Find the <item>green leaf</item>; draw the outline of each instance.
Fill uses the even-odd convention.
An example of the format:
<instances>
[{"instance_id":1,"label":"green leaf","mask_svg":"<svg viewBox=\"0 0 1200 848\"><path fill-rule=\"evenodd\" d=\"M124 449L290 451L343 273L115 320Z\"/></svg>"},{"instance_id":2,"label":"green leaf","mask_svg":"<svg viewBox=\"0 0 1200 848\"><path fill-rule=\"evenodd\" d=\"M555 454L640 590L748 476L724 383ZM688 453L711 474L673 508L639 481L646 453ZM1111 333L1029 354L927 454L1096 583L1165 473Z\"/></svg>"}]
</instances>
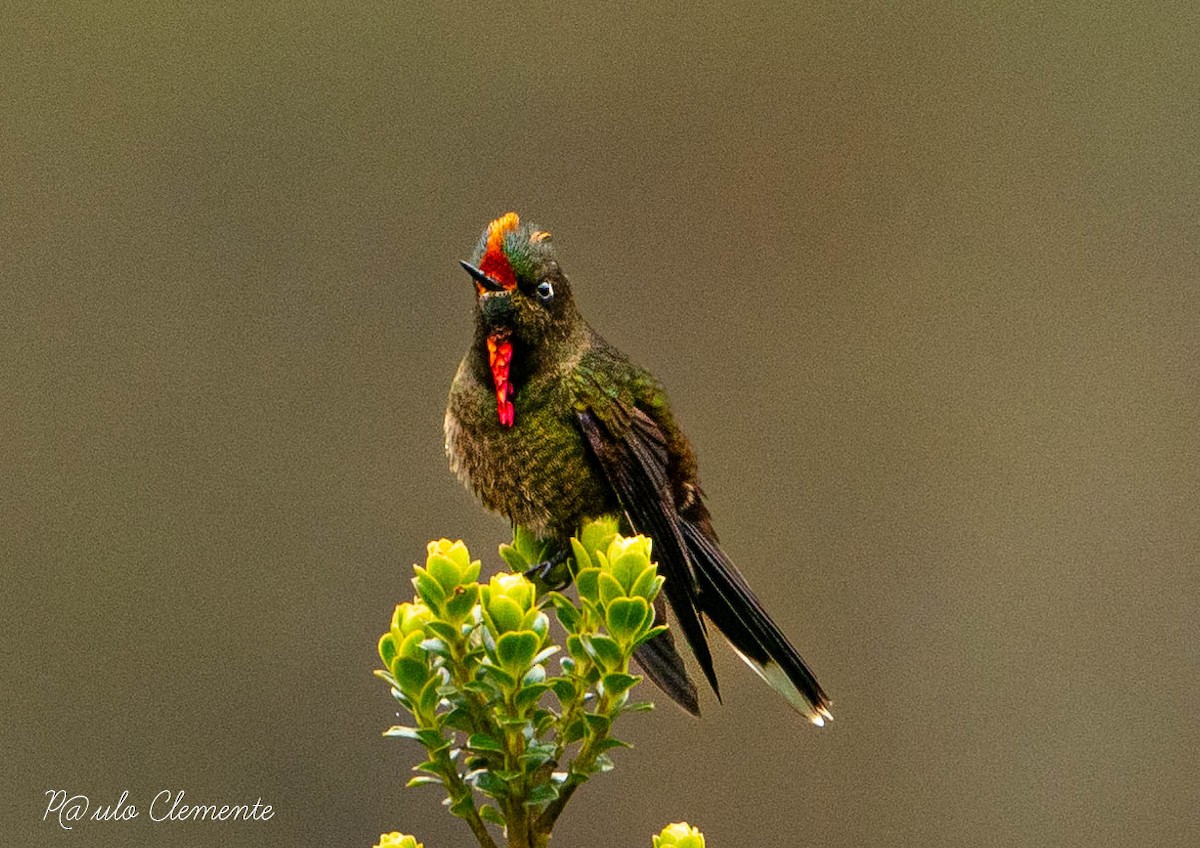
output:
<instances>
[{"instance_id":1,"label":"green leaf","mask_svg":"<svg viewBox=\"0 0 1200 848\"><path fill-rule=\"evenodd\" d=\"M684 821L673 823L664 828L660 833L652 837L653 848L705 848L705 836L696 828Z\"/></svg>"},{"instance_id":2,"label":"green leaf","mask_svg":"<svg viewBox=\"0 0 1200 848\"><path fill-rule=\"evenodd\" d=\"M587 732L587 723L581 718L573 721L563 730L563 740L566 745L583 738Z\"/></svg>"},{"instance_id":3,"label":"green leaf","mask_svg":"<svg viewBox=\"0 0 1200 848\"><path fill-rule=\"evenodd\" d=\"M432 754L448 748L453 744L452 740L445 737L438 730L430 728L423 728L418 731L418 738Z\"/></svg>"},{"instance_id":4,"label":"green leaf","mask_svg":"<svg viewBox=\"0 0 1200 848\"><path fill-rule=\"evenodd\" d=\"M461 637L459 629L453 624L435 619L429 622L425 625L428 630L448 644L458 642Z\"/></svg>"},{"instance_id":5,"label":"green leaf","mask_svg":"<svg viewBox=\"0 0 1200 848\"><path fill-rule=\"evenodd\" d=\"M389 670L381 669L376 669L372 671L374 675L387 683L393 688L398 688L398 684L394 677Z\"/></svg>"},{"instance_id":6,"label":"green leaf","mask_svg":"<svg viewBox=\"0 0 1200 848\"><path fill-rule=\"evenodd\" d=\"M425 662L399 656L393 663L391 670L401 690L410 697L420 692L430 678L430 672Z\"/></svg>"},{"instance_id":7,"label":"green leaf","mask_svg":"<svg viewBox=\"0 0 1200 848\"><path fill-rule=\"evenodd\" d=\"M471 681L462 687L464 691L477 695L485 700L491 698L497 694L497 689L490 677L496 674L504 674L497 666L487 665L482 668L483 678ZM511 681L505 674L504 677Z\"/></svg>"},{"instance_id":8,"label":"green leaf","mask_svg":"<svg viewBox=\"0 0 1200 848\"><path fill-rule=\"evenodd\" d=\"M509 788L507 782L491 771L483 770L476 773L473 779L474 785L482 792L498 800L503 800L509 796Z\"/></svg>"},{"instance_id":9,"label":"green leaf","mask_svg":"<svg viewBox=\"0 0 1200 848\"><path fill-rule=\"evenodd\" d=\"M499 726L507 730L518 731L524 733L529 729L531 723L528 717L504 716L496 719Z\"/></svg>"},{"instance_id":10,"label":"green leaf","mask_svg":"<svg viewBox=\"0 0 1200 848\"><path fill-rule=\"evenodd\" d=\"M464 791L463 795L457 798L453 799L449 807L451 813L458 817L470 820L473 815L475 810L473 797L469 791Z\"/></svg>"},{"instance_id":11,"label":"green leaf","mask_svg":"<svg viewBox=\"0 0 1200 848\"><path fill-rule=\"evenodd\" d=\"M585 630L588 632L595 632L597 622L602 622L603 618L602 609L598 598L594 601L586 597L580 596L580 606L582 613L583 622L579 629L581 635ZM597 586L596 593L599 591Z\"/></svg>"},{"instance_id":12,"label":"green leaf","mask_svg":"<svg viewBox=\"0 0 1200 848\"><path fill-rule=\"evenodd\" d=\"M424 785L444 785L444 781L439 777L428 775L419 775L410 779L405 785L406 789Z\"/></svg>"},{"instance_id":13,"label":"green leaf","mask_svg":"<svg viewBox=\"0 0 1200 848\"><path fill-rule=\"evenodd\" d=\"M482 804L478 811L481 818L486 822L504 827L508 824L502 813L494 806L488 804Z\"/></svg>"},{"instance_id":14,"label":"green leaf","mask_svg":"<svg viewBox=\"0 0 1200 848\"><path fill-rule=\"evenodd\" d=\"M477 602L479 595L479 587L476 583L468 586L459 586L444 604L447 617L452 621L460 621L465 620Z\"/></svg>"},{"instance_id":15,"label":"green leaf","mask_svg":"<svg viewBox=\"0 0 1200 848\"><path fill-rule=\"evenodd\" d=\"M457 564L444 555L438 554L431 554L426 561L426 569L448 596L459 585L461 578L461 570Z\"/></svg>"},{"instance_id":16,"label":"green leaf","mask_svg":"<svg viewBox=\"0 0 1200 848\"><path fill-rule=\"evenodd\" d=\"M457 706L441 717L441 722L443 726L466 732L470 732L474 726L474 720L470 711L464 706Z\"/></svg>"},{"instance_id":17,"label":"green leaf","mask_svg":"<svg viewBox=\"0 0 1200 848\"><path fill-rule=\"evenodd\" d=\"M551 743L531 743L528 749L520 758L521 763L526 772L532 772L544 765L552 759L557 748Z\"/></svg>"},{"instance_id":18,"label":"green leaf","mask_svg":"<svg viewBox=\"0 0 1200 848\"><path fill-rule=\"evenodd\" d=\"M593 565L586 549L579 540L574 537L570 539L572 554L576 564L574 572L577 575L580 570L593 567Z\"/></svg>"},{"instance_id":19,"label":"green leaf","mask_svg":"<svg viewBox=\"0 0 1200 848\"><path fill-rule=\"evenodd\" d=\"M474 733L469 736L466 744L466 748L476 751L504 754L505 750L502 744L492 736L481 733Z\"/></svg>"},{"instance_id":20,"label":"green leaf","mask_svg":"<svg viewBox=\"0 0 1200 848\"><path fill-rule=\"evenodd\" d=\"M404 637L403 641L399 642L397 646L398 655L423 662L427 659L424 651L419 647L425 637L423 631L419 630L415 630Z\"/></svg>"},{"instance_id":21,"label":"green leaf","mask_svg":"<svg viewBox=\"0 0 1200 848\"><path fill-rule=\"evenodd\" d=\"M481 772L489 770L493 762L488 756L467 753L461 759L461 766L467 771L461 775L468 783L473 782L473 776Z\"/></svg>"},{"instance_id":22,"label":"green leaf","mask_svg":"<svg viewBox=\"0 0 1200 848\"><path fill-rule=\"evenodd\" d=\"M512 690L517 684L517 678L509 674L498 665L486 665L483 669L484 679L467 686L475 687L487 698L492 698L496 696L498 690Z\"/></svg>"},{"instance_id":23,"label":"green leaf","mask_svg":"<svg viewBox=\"0 0 1200 848\"><path fill-rule=\"evenodd\" d=\"M629 595L642 597L651 602L653 601L661 584L656 580L657 572L655 566L651 565L644 568L632 585Z\"/></svg>"},{"instance_id":24,"label":"green leaf","mask_svg":"<svg viewBox=\"0 0 1200 848\"><path fill-rule=\"evenodd\" d=\"M590 600L594 603L599 600L599 593L597 581L601 572L599 568L591 567L592 568L581 569L576 576L576 586L578 594L581 600Z\"/></svg>"},{"instance_id":25,"label":"green leaf","mask_svg":"<svg viewBox=\"0 0 1200 848\"><path fill-rule=\"evenodd\" d=\"M503 595L492 593L487 600L486 608L493 622L496 635L519 629L524 613L520 606L513 600Z\"/></svg>"},{"instance_id":26,"label":"green leaf","mask_svg":"<svg viewBox=\"0 0 1200 848\"><path fill-rule=\"evenodd\" d=\"M526 612L522 618L521 623L518 629L525 630L531 630L537 633L541 637L545 636L549 628L549 620L545 613L538 609L537 607Z\"/></svg>"},{"instance_id":27,"label":"green leaf","mask_svg":"<svg viewBox=\"0 0 1200 848\"><path fill-rule=\"evenodd\" d=\"M649 563L645 556L637 552L630 551L617 557L610 565L612 575L622 587L625 593L629 594L631 589L644 569L646 569Z\"/></svg>"},{"instance_id":28,"label":"green leaf","mask_svg":"<svg viewBox=\"0 0 1200 848\"><path fill-rule=\"evenodd\" d=\"M594 736L601 737L606 735L609 731L611 727L611 721L608 717L595 713L585 713L584 718L590 730Z\"/></svg>"},{"instance_id":29,"label":"green leaf","mask_svg":"<svg viewBox=\"0 0 1200 848\"><path fill-rule=\"evenodd\" d=\"M555 604L555 608L556 616L563 627L567 632L572 633L577 630L581 616L580 611L572 604L568 603L563 605Z\"/></svg>"},{"instance_id":30,"label":"green leaf","mask_svg":"<svg viewBox=\"0 0 1200 848\"><path fill-rule=\"evenodd\" d=\"M509 544L501 544L499 547L499 554L511 571L521 573L527 570L534 564L527 561L517 548Z\"/></svg>"},{"instance_id":31,"label":"green leaf","mask_svg":"<svg viewBox=\"0 0 1200 848\"><path fill-rule=\"evenodd\" d=\"M423 762L413 767L412 770L423 772L436 776L441 776L443 772L441 764L431 759Z\"/></svg>"},{"instance_id":32,"label":"green leaf","mask_svg":"<svg viewBox=\"0 0 1200 848\"><path fill-rule=\"evenodd\" d=\"M593 743L594 750L601 753L616 748L632 748L630 744L614 738L609 737Z\"/></svg>"},{"instance_id":33,"label":"green leaf","mask_svg":"<svg viewBox=\"0 0 1200 848\"><path fill-rule=\"evenodd\" d=\"M589 651L599 664L607 671L613 671L621 669L625 658L623 653L617 642L610 637L602 634L597 634L589 637L585 637L584 642Z\"/></svg>"},{"instance_id":34,"label":"green leaf","mask_svg":"<svg viewBox=\"0 0 1200 848\"><path fill-rule=\"evenodd\" d=\"M420 598L431 608L435 610L441 609L446 599L446 592L437 580L424 569L418 566L414 566L415 577L413 579L414 586Z\"/></svg>"},{"instance_id":35,"label":"green leaf","mask_svg":"<svg viewBox=\"0 0 1200 848\"><path fill-rule=\"evenodd\" d=\"M533 664L522 679L522 685L534 685L542 683L547 679L546 671L543 663L547 653L546 651L541 651L532 660ZM558 649L554 647L551 652Z\"/></svg>"},{"instance_id":36,"label":"green leaf","mask_svg":"<svg viewBox=\"0 0 1200 848\"><path fill-rule=\"evenodd\" d=\"M658 625L651 628L639 637L634 644L634 648L635 648L655 637L668 630L667 625Z\"/></svg>"},{"instance_id":37,"label":"green leaf","mask_svg":"<svg viewBox=\"0 0 1200 848\"><path fill-rule=\"evenodd\" d=\"M578 539L589 554L607 549L612 539L617 535L619 527L619 520L617 516L611 514L589 522L582 527Z\"/></svg>"},{"instance_id":38,"label":"green leaf","mask_svg":"<svg viewBox=\"0 0 1200 848\"><path fill-rule=\"evenodd\" d=\"M398 652L394 637L389 631L381 636L378 643L378 653L384 665L390 668L391 664Z\"/></svg>"},{"instance_id":39,"label":"green leaf","mask_svg":"<svg viewBox=\"0 0 1200 848\"><path fill-rule=\"evenodd\" d=\"M646 600L640 597L615 598L606 608L606 622L609 632L619 643L629 644L638 636L641 629L650 617L650 608Z\"/></svg>"},{"instance_id":40,"label":"green leaf","mask_svg":"<svg viewBox=\"0 0 1200 848\"><path fill-rule=\"evenodd\" d=\"M598 584L599 600L602 605L606 606L610 604L617 598L624 597L626 593L624 588L611 574L601 571L598 577Z\"/></svg>"},{"instance_id":41,"label":"green leaf","mask_svg":"<svg viewBox=\"0 0 1200 848\"><path fill-rule=\"evenodd\" d=\"M559 719L559 715L550 709L542 708L538 708L533 711L530 717L536 735L540 738L544 738L554 725Z\"/></svg>"},{"instance_id":42,"label":"green leaf","mask_svg":"<svg viewBox=\"0 0 1200 848\"><path fill-rule=\"evenodd\" d=\"M641 680L640 677L628 674L616 672L608 674L603 677L601 682L605 693L614 698L619 697L623 695Z\"/></svg>"},{"instance_id":43,"label":"green leaf","mask_svg":"<svg viewBox=\"0 0 1200 848\"><path fill-rule=\"evenodd\" d=\"M513 546L528 563L527 567L534 565L544 560L550 543L543 540L525 526L514 526Z\"/></svg>"},{"instance_id":44,"label":"green leaf","mask_svg":"<svg viewBox=\"0 0 1200 848\"><path fill-rule=\"evenodd\" d=\"M418 729L413 727L400 725L395 725L387 729L382 735L386 737L394 737L405 738L421 742Z\"/></svg>"},{"instance_id":45,"label":"green leaf","mask_svg":"<svg viewBox=\"0 0 1200 848\"><path fill-rule=\"evenodd\" d=\"M497 640L496 647L497 658L507 672L515 676L523 674L538 651L540 644L540 639L537 634L531 631L516 631L502 634Z\"/></svg>"},{"instance_id":46,"label":"green leaf","mask_svg":"<svg viewBox=\"0 0 1200 848\"><path fill-rule=\"evenodd\" d=\"M544 693L550 689L550 685L545 683L536 683L532 684L525 684L517 694L515 701L515 705L518 710L525 710L537 702Z\"/></svg>"},{"instance_id":47,"label":"green leaf","mask_svg":"<svg viewBox=\"0 0 1200 848\"><path fill-rule=\"evenodd\" d=\"M542 783L533 787L526 796L525 802L525 806L529 807L538 806L550 803L558 798L559 794L558 788L554 785L550 783Z\"/></svg>"},{"instance_id":48,"label":"green leaf","mask_svg":"<svg viewBox=\"0 0 1200 848\"><path fill-rule=\"evenodd\" d=\"M440 696L438 691L440 684L440 678L435 675L425 684L420 693L419 702L421 710L426 714L432 714L436 708L440 700Z\"/></svg>"},{"instance_id":49,"label":"green leaf","mask_svg":"<svg viewBox=\"0 0 1200 848\"><path fill-rule=\"evenodd\" d=\"M621 712L649 712L655 710L655 703L648 701L640 701L638 702L632 702L622 705Z\"/></svg>"},{"instance_id":50,"label":"green leaf","mask_svg":"<svg viewBox=\"0 0 1200 848\"><path fill-rule=\"evenodd\" d=\"M570 656L578 662L591 662L591 656L584 641L584 637L576 635L572 635L567 637L567 649Z\"/></svg>"},{"instance_id":51,"label":"green leaf","mask_svg":"<svg viewBox=\"0 0 1200 848\"><path fill-rule=\"evenodd\" d=\"M427 638L420 641L418 644L421 649L427 652L441 656L445 656L449 653L447 644L441 638Z\"/></svg>"},{"instance_id":52,"label":"green leaf","mask_svg":"<svg viewBox=\"0 0 1200 848\"><path fill-rule=\"evenodd\" d=\"M564 704L576 696L576 690L575 685L572 681L565 677L557 677L550 680L550 685L559 701Z\"/></svg>"}]
</instances>

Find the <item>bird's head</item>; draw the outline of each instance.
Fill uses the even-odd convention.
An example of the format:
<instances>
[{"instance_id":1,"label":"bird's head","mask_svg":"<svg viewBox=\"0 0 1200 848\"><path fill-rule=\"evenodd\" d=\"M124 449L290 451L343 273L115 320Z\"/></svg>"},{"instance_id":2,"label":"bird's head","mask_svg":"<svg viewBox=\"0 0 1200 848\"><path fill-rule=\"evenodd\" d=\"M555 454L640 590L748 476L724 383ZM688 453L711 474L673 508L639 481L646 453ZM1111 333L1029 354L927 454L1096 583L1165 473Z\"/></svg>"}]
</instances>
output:
<instances>
[{"instance_id":1,"label":"bird's head","mask_svg":"<svg viewBox=\"0 0 1200 848\"><path fill-rule=\"evenodd\" d=\"M544 342L565 335L576 315L568 281L559 267L549 233L529 224L522 224L516 212L510 212L490 222L479 241L471 261L462 263L474 282L476 293L476 319L488 335L496 334L505 335L524 347L535 348Z\"/></svg>"},{"instance_id":2,"label":"bird's head","mask_svg":"<svg viewBox=\"0 0 1200 848\"><path fill-rule=\"evenodd\" d=\"M461 263L474 282L476 297L476 342L479 347L480 365L488 369L496 388L497 410L502 423L511 426L514 419L512 398L525 377L546 366L551 366L568 351L573 332L583 324L573 302L569 282L559 267L549 233L530 224L522 224L514 211L493 220L483 232L470 262Z\"/></svg>"}]
</instances>

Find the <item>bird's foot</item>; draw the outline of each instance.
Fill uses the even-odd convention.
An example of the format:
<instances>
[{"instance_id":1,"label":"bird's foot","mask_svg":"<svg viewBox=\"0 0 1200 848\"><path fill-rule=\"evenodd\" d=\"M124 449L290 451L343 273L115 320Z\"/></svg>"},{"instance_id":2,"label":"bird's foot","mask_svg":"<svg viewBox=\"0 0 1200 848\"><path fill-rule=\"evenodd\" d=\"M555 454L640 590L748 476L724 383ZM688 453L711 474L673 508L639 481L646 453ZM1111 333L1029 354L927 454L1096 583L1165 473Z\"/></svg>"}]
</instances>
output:
<instances>
[{"instance_id":1,"label":"bird's foot","mask_svg":"<svg viewBox=\"0 0 1200 848\"><path fill-rule=\"evenodd\" d=\"M551 556L526 570L524 576L539 585L544 586L551 591L560 591L571 584L571 576L565 565L569 550L568 546L563 546Z\"/></svg>"}]
</instances>

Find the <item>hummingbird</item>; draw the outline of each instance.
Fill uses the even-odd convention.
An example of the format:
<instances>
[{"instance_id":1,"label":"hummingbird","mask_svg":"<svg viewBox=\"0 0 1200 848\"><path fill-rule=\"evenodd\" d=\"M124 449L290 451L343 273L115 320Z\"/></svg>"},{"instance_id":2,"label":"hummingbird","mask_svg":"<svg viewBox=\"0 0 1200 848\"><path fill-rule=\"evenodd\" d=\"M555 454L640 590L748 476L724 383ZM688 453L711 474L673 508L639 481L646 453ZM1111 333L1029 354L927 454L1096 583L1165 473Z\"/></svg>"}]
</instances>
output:
<instances>
[{"instance_id":1,"label":"hummingbird","mask_svg":"<svg viewBox=\"0 0 1200 848\"><path fill-rule=\"evenodd\" d=\"M677 627L719 701L720 693L709 644L707 623L713 625L753 670L815 726L830 720L829 701L812 672L719 545L701 487L693 448L674 418L665 390L653 376L603 339L583 318L573 299L571 286L558 261L550 234L510 212L490 222L480 238L470 262L460 262L475 286L474 336L451 384L445 419L445 443L451 469L490 511L498 513L544 542L553 553L530 571L543 578L568 558L570 537L589 519L616 513L630 531L650 536L665 584L656 604L657 620L666 621L665 596ZM670 629L640 646L634 658L654 683L688 712L699 716L698 696Z\"/></svg>"}]
</instances>

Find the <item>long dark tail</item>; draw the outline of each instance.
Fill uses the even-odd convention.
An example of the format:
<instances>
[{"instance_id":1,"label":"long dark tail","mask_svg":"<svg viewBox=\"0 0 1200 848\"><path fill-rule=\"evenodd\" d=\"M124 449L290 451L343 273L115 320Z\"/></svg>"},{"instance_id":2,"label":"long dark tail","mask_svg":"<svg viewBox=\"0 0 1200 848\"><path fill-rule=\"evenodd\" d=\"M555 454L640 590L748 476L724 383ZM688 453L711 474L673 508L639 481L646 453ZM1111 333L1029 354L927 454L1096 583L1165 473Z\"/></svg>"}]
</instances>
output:
<instances>
[{"instance_id":1,"label":"long dark tail","mask_svg":"<svg viewBox=\"0 0 1200 848\"><path fill-rule=\"evenodd\" d=\"M828 699L807 664L765 610L737 569L716 543L690 521L682 520L677 523L682 532L698 587L697 607L721 632L738 653L770 686L783 695L794 708L819 727L832 718Z\"/></svg>"},{"instance_id":2,"label":"long dark tail","mask_svg":"<svg viewBox=\"0 0 1200 848\"><path fill-rule=\"evenodd\" d=\"M667 439L657 423L639 408L628 409L626 427L605 425L590 408L576 414L585 440L635 531L651 536L664 583L664 593L674 614L675 622L719 699L720 695L703 618L709 618L750 666L814 724L821 725L831 717L827 698L809 668L771 619L735 567L700 524L707 524L707 510L694 505L689 518L680 514L668 470L672 461ZM685 708L695 713L695 692L672 640L665 633L645 644L638 658L650 678ZM662 620L662 603L655 610Z\"/></svg>"}]
</instances>

